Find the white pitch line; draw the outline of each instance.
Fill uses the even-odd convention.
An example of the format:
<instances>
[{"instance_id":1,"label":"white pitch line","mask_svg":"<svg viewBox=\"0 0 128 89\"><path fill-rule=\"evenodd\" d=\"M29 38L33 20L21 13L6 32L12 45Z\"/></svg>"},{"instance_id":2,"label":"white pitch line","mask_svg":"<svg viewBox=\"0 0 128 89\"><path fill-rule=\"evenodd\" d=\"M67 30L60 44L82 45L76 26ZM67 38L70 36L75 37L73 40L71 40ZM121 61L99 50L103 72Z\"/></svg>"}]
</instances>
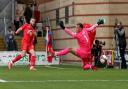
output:
<instances>
[{"instance_id":1,"label":"white pitch line","mask_svg":"<svg viewBox=\"0 0 128 89\"><path fill-rule=\"evenodd\" d=\"M0 79L0 83L4 83L7 82L7 81Z\"/></svg>"},{"instance_id":2,"label":"white pitch line","mask_svg":"<svg viewBox=\"0 0 128 89\"><path fill-rule=\"evenodd\" d=\"M46 80L38 81L32 80L28 81L22 80L24 81L20 80L22 81L18 80L20 81L10 81L0 80L0 83L42 83L53 82L51 83L58 82L128 82L128 80Z\"/></svg>"},{"instance_id":3,"label":"white pitch line","mask_svg":"<svg viewBox=\"0 0 128 89\"><path fill-rule=\"evenodd\" d=\"M65 69L66 68L56 67L50 66L46 66L44 67L51 68L61 69Z\"/></svg>"},{"instance_id":4,"label":"white pitch line","mask_svg":"<svg viewBox=\"0 0 128 89\"><path fill-rule=\"evenodd\" d=\"M63 63L60 65L66 65L77 66L81 66L81 64L80 63L72 64L73 63L66 64L68 63Z\"/></svg>"}]
</instances>

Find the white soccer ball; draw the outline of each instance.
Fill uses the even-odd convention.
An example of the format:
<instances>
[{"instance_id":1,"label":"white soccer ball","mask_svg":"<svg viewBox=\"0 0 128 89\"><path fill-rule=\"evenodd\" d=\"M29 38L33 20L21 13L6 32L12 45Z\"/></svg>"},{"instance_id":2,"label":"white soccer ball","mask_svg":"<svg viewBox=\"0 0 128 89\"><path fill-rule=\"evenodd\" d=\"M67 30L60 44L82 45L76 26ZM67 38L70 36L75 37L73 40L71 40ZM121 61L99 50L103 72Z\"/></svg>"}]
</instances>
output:
<instances>
[{"instance_id":1,"label":"white soccer ball","mask_svg":"<svg viewBox=\"0 0 128 89\"><path fill-rule=\"evenodd\" d=\"M100 58L100 61L103 65L107 59L107 56L106 55L102 55Z\"/></svg>"}]
</instances>

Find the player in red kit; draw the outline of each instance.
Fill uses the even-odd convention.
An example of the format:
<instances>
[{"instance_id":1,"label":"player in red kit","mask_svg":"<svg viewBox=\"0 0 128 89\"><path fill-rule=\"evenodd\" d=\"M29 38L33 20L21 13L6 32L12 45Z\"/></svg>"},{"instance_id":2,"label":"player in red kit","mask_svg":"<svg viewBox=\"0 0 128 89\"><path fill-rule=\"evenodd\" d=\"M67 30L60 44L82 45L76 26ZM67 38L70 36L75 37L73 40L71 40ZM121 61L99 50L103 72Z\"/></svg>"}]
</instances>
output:
<instances>
[{"instance_id":1,"label":"player in red kit","mask_svg":"<svg viewBox=\"0 0 128 89\"><path fill-rule=\"evenodd\" d=\"M82 67L84 70L92 68L93 70L93 66L90 64L88 64L88 60L91 58L89 58L91 55L92 39L90 37L89 32L90 32L95 29L95 28L101 24L104 24L104 20L103 19L99 19L97 23L93 25L89 28L85 28L84 29L83 24L79 23L77 24L76 29L76 33L73 32L69 29L65 27L62 21L60 23L60 27L68 34L74 38L78 40L77 41L79 46L80 47L76 49L72 48L66 48L58 52L51 52L51 55L49 56L60 56L68 54L66 53L71 53L81 58L82 60L83 65Z\"/></svg>"},{"instance_id":2,"label":"player in red kit","mask_svg":"<svg viewBox=\"0 0 128 89\"><path fill-rule=\"evenodd\" d=\"M14 63L18 61L26 55L26 53L30 53L31 55L30 66L30 70L36 70L35 67L35 63L36 59L35 54L34 47L33 43L36 32L34 28L35 24L35 19L33 18L30 19L30 24L27 23L20 27L15 33L16 34L17 34L21 31L23 31L23 37L21 42L21 46L22 52L12 60L8 63L8 68L11 69Z\"/></svg>"},{"instance_id":3,"label":"player in red kit","mask_svg":"<svg viewBox=\"0 0 128 89\"><path fill-rule=\"evenodd\" d=\"M96 33L96 28L92 29L94 30L89 31L87 30L90 40L90 46L92 47L95 37ZM87 59L89 60L86 60L88 64L92 64L93 59L92 61L93 58L92 55ZM84 28L89 28L93 25L89 24L84 24L84 26L83 24ZM93 65L93 69L97 70L98 69L94 66Z\"/></svg>"}]
</instances>

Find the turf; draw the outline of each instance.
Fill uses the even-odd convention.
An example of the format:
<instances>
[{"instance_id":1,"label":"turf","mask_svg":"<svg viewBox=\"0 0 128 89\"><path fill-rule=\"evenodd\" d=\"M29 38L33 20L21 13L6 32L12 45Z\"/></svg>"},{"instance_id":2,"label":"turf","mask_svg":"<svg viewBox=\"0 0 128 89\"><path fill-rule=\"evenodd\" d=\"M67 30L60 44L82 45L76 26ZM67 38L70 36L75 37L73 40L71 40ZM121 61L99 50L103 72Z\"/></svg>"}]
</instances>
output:
<instances>
[{"instance_id":1,"label":"turf","mask_svg":"<svg viewBox=\"0 0 128 89\"><path fill-rule=\"evenodd\" d=\"M128 89L128 70L112 69L106 69L102 68L98 69L98 71L87 70L87 71L82 70L80 66L62 65L58 65L60 66L39 66L37 67L37 71L29 71L28 67L27 66L19 67L13 67L13 69L12 70L8 70L7 67L0 67L0 78L1 80L5 80L7 82L0 82L0 89Z\"/></svg>"}]
</instances>

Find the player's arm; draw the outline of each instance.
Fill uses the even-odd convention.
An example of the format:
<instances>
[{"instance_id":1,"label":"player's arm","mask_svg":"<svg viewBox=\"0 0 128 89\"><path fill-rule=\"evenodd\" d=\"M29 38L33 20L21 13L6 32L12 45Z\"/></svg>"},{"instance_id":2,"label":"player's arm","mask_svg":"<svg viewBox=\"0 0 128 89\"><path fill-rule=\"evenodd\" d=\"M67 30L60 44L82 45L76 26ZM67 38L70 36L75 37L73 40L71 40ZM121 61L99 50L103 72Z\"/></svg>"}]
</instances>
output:
<instances>
[{"instance_id":1,"label":"player's arm","mask_svg":"<svg viewBox=\"0 0 128 89\"><path fill-rule=\"evenodd\" d=\"M22 32L22 27L20 27L15 33L17 35L21 30Z\"/></svg>"},{"instance_id":2,"label":"player's arm","mask_svg":"<svg viewBox=\"0 0 128 89\"><path fill-rule=\"evenodd\" d=\"M23 30L24 30L27 25L28 24L25 24L21 26L15 33L16 35Z\"/></svg>"},{"instance_id":3,"label":"player's arm","mask_svg":"<svg viewBox=\"0 0 128 89\"><path fill-rule=\"evenodd\" d=\"M94 29L98 26L105 23L105 20L103 19L98 19L97 23L92 26L89 28L87 28L88 31L92 31Z\"/></svg>"},{"instance_id":4,"label":"player's arm","mask_svg":"<svg viewBox=\"0 0 128 89\"><path fill-rule=\"evenodd\" d=\"M76 33L72 32L71 29L65 28L65 32L74 38L76 37Z\"/></svg>"},{"instance_id":5,"label":"player's arm","mask_svg":"<svg viewBox=\"0 0 128 89\"><path fill-rule=\"evenodd\" d=\"M66 33L75 38L76 34L77 33L72 32L70 29L65 27L63 21L60 21L59 24L60 26Z\"/></svg>"},{"instance_id":6,"label":"player's arm","mask_svg":"<svg viewBox=\"0 0 128 89\"><path fill-rule=\"evenodd\" d=\"M95 24L89 28L85 28L89 31L91 31L95 29L98 25L99 24Z\"/></svg>"}]
</instances>

